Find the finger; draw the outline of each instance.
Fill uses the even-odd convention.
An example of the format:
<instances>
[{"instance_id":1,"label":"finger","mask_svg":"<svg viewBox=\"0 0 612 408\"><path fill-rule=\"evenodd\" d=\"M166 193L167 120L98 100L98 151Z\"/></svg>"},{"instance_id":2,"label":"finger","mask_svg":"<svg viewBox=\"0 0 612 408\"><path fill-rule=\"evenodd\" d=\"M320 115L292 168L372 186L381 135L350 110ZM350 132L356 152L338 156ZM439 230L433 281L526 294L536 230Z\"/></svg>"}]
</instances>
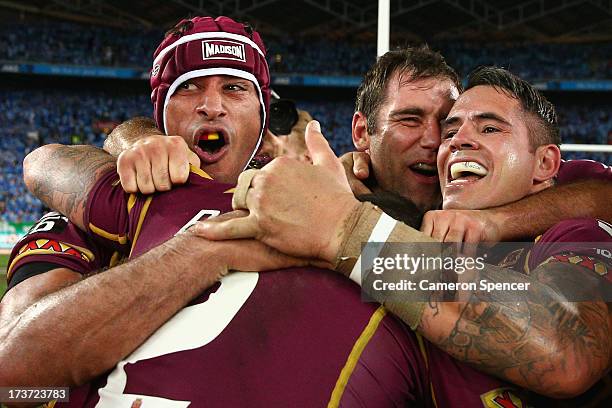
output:
<instances>
[{"instance_id":1,"label":"finger","mask_svg":"<svg viewBox=\"0 0 612 408\"><path fill-rule=\"evenodd\" d=\"M117 171L119 175L122 188L128 193L137 193L138 191L137 183L136 178L137 174L135 168L127 163L124 155L120 155L117 162Z\"/></svg>"},{"instance_id":2,"label":"finger","mask_svg":"<svg viewBox=\"0 0 612 408\"><path fill-rule=\"evenodd\" d=\"M422 232L426 235L431 236L433 236L434 224L435 216L433 211L429 211L424 215L420 231Z\"/></svg>"},{"instance_id":3,"label":"finger","mask_svg":"<svg viewBox=\"0 0 612 408\"><path fill-rule=\"evenodd\" d=\"M453 227L448 230L443 242L449 242L462 243L464 238L465 230L464 228L459 227Z\"/></svg>"},{"instance_id":4,"label":"finger","mask_svg":"<svg viewBox=\"0 0 612 408\"><path fill-rule=\"evenodd\" d=\"M252 179L258 174L258 170L250 169L245 171L240 174L238 179L238 183L234 191L232 199L232 205L233 209L248 209L247 202L247 197L248 191L251 186Z\"/></svg>"},{"instance_id":5,"label":"finger","mask_svg":"<svg viewBox=\"0 0 612 408\"><path fill-rule=\"evenodd\" d=\"M319 165L333 169L337 169L341 165L338 160L338 159L325 138L321 132L319 121L312 120L314 121L309 122L306 129L305 138L305 142L312 161L314 165Z\"/></svg>"},{"instance_id":6,"label":"finger","mask_svg":"<svg viewBox=\"0 0 612 408\"><path fill-rule=\"evenodd\" d=\"M370 171L369 167L370 163L370 157L368 153L362 152L352 152L353 164L353 172L357 178L364 180L368 178Z\"/></svg>"},{"instance_id":7,"label":"finger","mask_svg":"<svg viewBox=\"0 0 612 408\"><path fill-rule=\"evenodd\" d=\"M156 156L152 157L151 164L151 171L153 184L156 191L167 191L171 189L171 186L169 170L169 158L166 150L160 154Z\"/></svg>"},{"instance_id":8,"label":"finger","mask_svg":"<svg viewBox=\"0 0 612 408\"><path fill-rule=\"evenodd\" d=\"M155 191L155 187L153 183L153 178L151 172L151 164L148 160L143 159L134 161L134 166L136 173L136 179L138 191L144 194L150 194Z\"/></svg>"},{"instance_id":9,"label":"finger","mask_svg":"<svg viewBox=\"0 0 612 408\"><path fill-rule=\"evenodd\" d=\"M187 180L189 176L189 168L190 164L189 159L189 153L194 154L194 153L185 149L179 149L175 152L170 152L168 160L168 170L171 184L184 184Z\"/></svg>"},{"instance_id":10,"label":"finger","mask_svg":"<svg viewBox=\"0 0 612 408\"><path fill-rule=\"evenodd\" d=\"M214 240L243 239L241 238L256 238L259 231L257 220L252 214L246 217L236 218L220 222L216 222L212 220L208 221L199 221L189 230L196 235L207 239Z\"/></svg>"},{"instance_id":11,"label":"finger","mask_svg":"<svg viewBox=\"0 0 612 408\"><path fill-rule=\"evenodd\" d=\"M443 220L439 218L434 222L433 229L433 230L430 236L435 239L441 242L444 242L444 240L448 232L449 228L449 227L448 223Z\"/></svg>"},{"instance_id":12,"label":"finger","mask_svg":"<svg viewBox=\"0 0 612 408\"><path fill-rule=\"evenodd\" d=\"M134 400L131 406L131 408L140 408L142 404L142 399L139 398L139 399Z\"/></svg>"}]
</instances>

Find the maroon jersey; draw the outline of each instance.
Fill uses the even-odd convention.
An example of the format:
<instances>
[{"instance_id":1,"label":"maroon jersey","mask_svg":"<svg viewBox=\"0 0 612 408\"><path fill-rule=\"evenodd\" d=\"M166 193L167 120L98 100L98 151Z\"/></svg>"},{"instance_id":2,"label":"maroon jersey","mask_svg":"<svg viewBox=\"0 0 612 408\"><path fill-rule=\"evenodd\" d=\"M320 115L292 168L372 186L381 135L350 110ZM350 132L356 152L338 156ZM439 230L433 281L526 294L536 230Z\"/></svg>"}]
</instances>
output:
<instances>
[{"instance_id":1,"label":"maroon jersey","mask_svg":"<svg viewBox=\"0 0 612 408\"><path fill-rule=\"evenodd\" d=\"M358 286L337 274L314 268L298 268L278 272L230 274L214 287L204 292L160 328L143 344L100 381L72 391L70 406L129 406L137 398L143 399L143 406L263 406L286 406L319 407L329 403L350 406L382 407L407 405L432 406L427 368L415 334L376 304L362 303ZM116 174L108 174L96 186L90 196L86 219L90 232L101 242L118 250L129 250L132 258L169 239L196 219L231 210L231 186L215 182L198 169L192 169L188 183L169 192L145 197L125 194L116 182Z\"/></svg>"},{"instance_id":2,"label":"maroon jersey","mask_svg":"<svg viewBox=\"0 0 612 408\"><path fill-rule=\"evenodd\" d=\"M112 260L118 259L117 255L113 256L113 252L97 245L62 215L56 212L51 212L44 215L13 248L9 259L7 271L7 290L29 277L57 268L67 268L82 274L86 274L110 265Z\"/></svg>"},{"instance_id":3,"label":"maroon jersey","mask_svg":"<svg viewBox=\"0 0 612 408\"><path fill-rule=\"evenodd\" d=\"M600 162L589 160L562 160L556 179L559 184L568 183L583 179L593 179L607 181L612 181L612 168Z\"/></svg>"}]
</instances>

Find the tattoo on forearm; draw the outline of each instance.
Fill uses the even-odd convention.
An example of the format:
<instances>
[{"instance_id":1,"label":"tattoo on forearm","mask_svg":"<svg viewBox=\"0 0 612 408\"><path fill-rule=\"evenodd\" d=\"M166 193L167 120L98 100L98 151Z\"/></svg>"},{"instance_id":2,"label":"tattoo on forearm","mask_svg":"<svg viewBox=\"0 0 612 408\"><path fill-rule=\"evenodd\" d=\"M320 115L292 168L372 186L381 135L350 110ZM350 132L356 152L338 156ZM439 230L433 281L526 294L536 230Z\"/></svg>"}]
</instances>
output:
<instances>
[{"instance_id":1,"label":"tattoo on forearm","mask_svg":"<svg viewBox=\"0 0 612 408\"><path fill-rule=\"evenodd\" d=\"M94 146L66 146L56 145L43 157L37 157L37 161L30 170L33 176L28 186L32 193L44 202L47 206L68 216L75 224L82 226L89 191L100 176L110 170L115 168L115 159Z\"/></svg>"},{"instance_id":2,"label":"tattoo on forearm","mask_svg":"<svg viewBox=\"0 0 612 408\"><path fill-rule=\"evenodd\" d=\"M553 393L564 393L557 379L564 373L574 373L580 363L589 362L587 369L589 378L597 378L605 373L611 342L609 334L607 305L602 301L596 301L596 294L591 293L590 302L566 302L566 293L575 293L577 288L593 288L584 282L594 282L590 272L582 268L554 263L549 263L535 270L531 277L516 273L509 273L502 268L492 267L482 272L479 278L494 281L531 281L530 289L519 302L506 299L497 299L495 295L478 292L472 293L469 301L464 304L448 338L437 340L437 345L460 360L465 361L484 371L531 389ZM437 313L438 304L434 301L430 306Z\"/></svg>"}]
</instances>

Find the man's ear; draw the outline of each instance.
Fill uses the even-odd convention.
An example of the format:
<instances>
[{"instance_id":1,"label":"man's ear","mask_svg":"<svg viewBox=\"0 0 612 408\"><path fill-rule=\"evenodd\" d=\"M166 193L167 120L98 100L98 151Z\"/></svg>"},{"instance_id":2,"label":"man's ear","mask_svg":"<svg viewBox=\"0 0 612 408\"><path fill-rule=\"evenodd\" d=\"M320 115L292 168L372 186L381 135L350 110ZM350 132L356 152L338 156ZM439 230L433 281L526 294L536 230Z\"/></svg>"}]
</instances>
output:
<instances>
[{"instance_id":1,"label":"man's ear","mask_svg":"<svg viewBox=\"0 0 612 408\"><path fill-rule=\"evenodd\" d=\"M370 146L370 136L367 129L367 119L362 112L355 112L352 121L352 137L353 143L357 150L362 152L368 150Z\"/></svg>"},{"instance_id":2,"label":"man's ear","mask_svg":"<svg viewBox=\"0 0 612 408\"><path fill-rule=\"evenodd\" d=\"M553 144L539 146L536 150L535 154L536 158L536 165L533 176L535 184L544 182L552 179L557 175L559 168L561 159L561 155L559 147Z\"/></svg>"}]
</instances>

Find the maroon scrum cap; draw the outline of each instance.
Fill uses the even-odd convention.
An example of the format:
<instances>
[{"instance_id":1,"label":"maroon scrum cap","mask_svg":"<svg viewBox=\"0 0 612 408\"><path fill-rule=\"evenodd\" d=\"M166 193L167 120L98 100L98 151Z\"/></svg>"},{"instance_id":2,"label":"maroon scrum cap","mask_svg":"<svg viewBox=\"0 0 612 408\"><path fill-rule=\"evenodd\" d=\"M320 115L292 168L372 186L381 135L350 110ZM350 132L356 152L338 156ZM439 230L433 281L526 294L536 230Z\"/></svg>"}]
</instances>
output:
<instances>
[{"instance_id":1,"label":"maroon scrum cap","mask_svg":"<svg viewBox=\"0 0 612 408\"><path fill-rule=\"evenodd\" d=\"M215 19L208 17L197 17L179 22L175 27L181 29L167 35L155 51L150 80L152 91L151 98L154 109L154 114L157 126L166 133L166 122L165 111L169 100L180 84L192 78L216 75L229 75L246 79L252 82L257 90L261 107L262 126L258 143L252 157L259 148L268 123L270 94L270 75L265 55L266 51L262 40L258 33L227 17L222 16Z\"/></svg>"}]
</instances>

